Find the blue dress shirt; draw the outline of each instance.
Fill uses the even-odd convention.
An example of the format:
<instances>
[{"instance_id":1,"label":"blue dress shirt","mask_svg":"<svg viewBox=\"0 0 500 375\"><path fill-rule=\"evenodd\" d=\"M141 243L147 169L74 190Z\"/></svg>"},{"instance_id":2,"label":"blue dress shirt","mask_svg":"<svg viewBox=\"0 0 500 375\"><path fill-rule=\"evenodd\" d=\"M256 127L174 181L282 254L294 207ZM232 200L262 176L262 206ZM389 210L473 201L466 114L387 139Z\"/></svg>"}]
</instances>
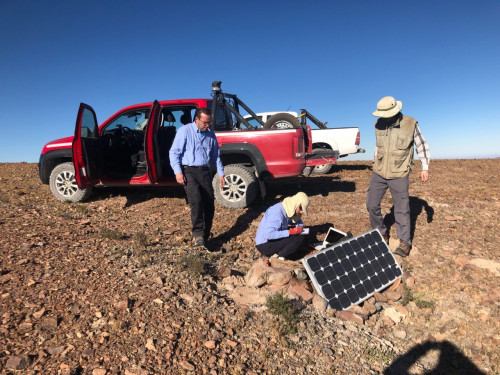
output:
<instances>
[{"instance_id":1,"label":"blue dress shirt","mask_svg":"<svg viewBox=\"0 0 500 375\"><path fill-rule=\"evenodd\" d=\"M300 220L295 224L292 221L287 215L282 203L280 202L267 209L261 221L257 230L255 242L259 245L269 241L270 240L274 240L286 237L289 237L288 225L302 225L302 220Z\"/></svg>"},{"instance_id":2,"label":"blue dress shirt","mask_svg":"<svg viewBox=\"0 0 500 375\"><path fill-rule=\"evenodd\" d=\"M169 152L170 164L175 174L182 173L181 165L194 166L209 166L211 161L215 165L219 176L224 176L224 171L222 163L220 159L220 153L216 137L213 131L209 129L202 134L194 122L185 125L179 128Z\"/></svg>"}]
</instances>

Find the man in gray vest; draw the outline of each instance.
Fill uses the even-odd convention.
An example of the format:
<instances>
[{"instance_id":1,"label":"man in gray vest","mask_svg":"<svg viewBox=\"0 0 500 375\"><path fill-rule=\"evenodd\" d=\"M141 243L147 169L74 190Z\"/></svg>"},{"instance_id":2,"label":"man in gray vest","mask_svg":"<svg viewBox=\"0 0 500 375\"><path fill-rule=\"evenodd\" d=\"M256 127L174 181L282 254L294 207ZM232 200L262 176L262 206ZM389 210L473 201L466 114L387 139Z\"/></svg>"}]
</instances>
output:
<instances>
[{"instance_id":1,"label":"man in gray vest","mask_svg":"<svg viewBox=\"0 0 500 375\"><path fill-rule=\"evenodd\" d=\"M394 211L397 233L401 243L394 252L403 257L408 256L411 248L410 225L409 176L413 165L414 149L415 147L421 162L421 180L424 184L428 179L428 168L430 159L429 148L419 129L418 123L414 118L401 114L402 101L396 101L393 97L385 96L377 104L377 110L371 114L378 117L375 123L376 144L372 175L367 195L366 207L369 213L370 223L373 229L378 228L386 241L390 240L389 235L383 221L380 204L383 197L389 188L394 202Z\"/></svg>"}]
</instances>

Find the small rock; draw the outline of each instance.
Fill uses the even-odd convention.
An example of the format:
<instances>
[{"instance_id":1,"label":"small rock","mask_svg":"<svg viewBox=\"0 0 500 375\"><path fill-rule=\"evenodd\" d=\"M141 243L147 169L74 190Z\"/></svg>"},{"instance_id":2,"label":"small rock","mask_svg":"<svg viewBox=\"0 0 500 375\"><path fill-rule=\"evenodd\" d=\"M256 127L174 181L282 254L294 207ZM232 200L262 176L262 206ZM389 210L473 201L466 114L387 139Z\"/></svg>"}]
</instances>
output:
<instances>
[{"instance_id":1,"label":"small rock","mask_svg":"<svg viewBox=\"0 0 500 375\"><path fill-rule=\"evenodd\" d=\"M364 308L368 311L370 315L376 313L377 309L376 310L375 304L371 303L368 303L366 300L363 305Z\"/></svg>"},{"instance_id":2,"label":"small rock","mask_svg":"<svg viewBox=\"0 0 500 375\"><path fill-rule=\"evenodd\" d=\"M129 368L128 367L125 371L125 375L148 375L149 373L147 370L139 368L133 367Z\"/></svg>"},{"instance_id":3,"label":"small rock","mask_svg":"<svg viewBox=\"0 0 500 375\"><path fill-rule=\"evenodd\" d=\"M399 338L400 339L405 339L407 335L406 331L402 330L395 330L393 333L395 337Z\"/></svg>"},{"instance_id":4,"label":"small rock","mask_svg":"<svg viewBox=\"0 0 500 375\"><path fill-rule=\"evenodd\" d=\"M222 265L220 265L217 269L215 273L215 276L223 278L231 276L232 272L232 271L229 267Z\"/></svg>"},{"instance_id":5,"label":"small rock","mask_svg":"<svg viewBox=\"0 0 500 375\"><path fill-rule=\"evenodd\" d=\"M33 327L33 324L29 322L24 322L20 324L19 325L19 330L22 331L31 331Z\"/></svg>"},{"instance_id":6,"label":"small rock","mask_svg":"<svg viewBox=\"0 0 500 375\"><path fill-rule=\"evenodd\" d=\"M398 323L405 317L393 307L388 307L382 312L383 316L388 317L395 323Z\"/></svg>"},{"instance_id":7,"label":"small rock","mask_svg":"<svg viewBox=\"0 0 500 375\"><path fill-rule=\"evenodd\" d=\"M470 264L470 260L467 258L463 256L458 256L455 260L455 264L456 264L460 266L465 266L469 264Z\"/></svg>"},{"instance_id":8,"label":"small rock","mask_svg":"<svg viewBox=\"0 0 500 375\"><path fill-rule=\"evenodd\" d=\"M395 305L394 308L401 314L405 316L405 317L409 315L409 313L405 306L399 305Z\"/></svg>"},{"instance_id":9,"label":"small rock","mask_svg":"<svg viewBox=\"0 0 500 375\"><path fill-rule=\"evenodd\" d=\"M26 368L29 364L29 360L27 356L11 356L7 361L5 367L6 369L13 370L22 370Z\"/></svg>"},{"instance_id":10,"label":"small rock","mask_svg":"<svg viewBox=\"0 0 500 375\"><path fill-rule=\"evenodd\" d=\"M361 316L365 319L370 315L370 311L365 308L358 305L352 305L348 310Z\"/></svg>"},{"instance_id":11,"label":"small rock","mask_svg":"<svg viewBox=\"0 0 500 375\"><path fill-rule=\"evenodd\" d=\"M156 353L156 348L155 348L153 339L147 339L147 341L145 347L149 350L151 351L155 351Z\"/></svg>"},{"instance_id":12,"label":"small rock","mask_svg":"<svg viewBox=\"0 0 500 375\"><path fill-rule=\"evenodd\" d=\"M397 278L394 282L388 289L388 291L393 291L397 289L401 283L401 278Z\"/></svg>"},{"instance_id":13,"label":"small rock","mask_svg":"<svg viewBox=\"0 0 500 375\"><path fill-rule=\"evenodd\" d=\"M374 295L375 300L378 302L386 302L388 301L387 297L382 294L378 292L375 292Z\"/></svg>"},{"instance_id":14,"label":"small rock","mask_svg":"<svg viewBox=\"0 0 500 375\"><path fill-rule=\"evenodd\" d=\"M64 351L65 347L63 346L59 346L55 347L51 347L47 348L48 353L52 355L55 355L60 354Z\"/></svg>"},{"instance_id":15,"label":"small rock","mask_svg":"<svg viewBox=\"0 0 500 375\"><path fill-rule=\"evenodd\" d=\"M49 330L56 329L58 324L57 319L57 318L52 317L48 317L44 319L41 324L41 328L44 330Z\"/></svg>"},{"instance_id":16,"label":"small rock","mask_svg":"<svg viewBox=\"0 0 500 375\"><path fill-rule=\"evenodd\" d=\"M222 249L227 252L231 251L232 250L232 246L228 241L226 244L225 242L222 246Z\"/></svg>"},{"instance_id":17,"label":"small rock","mask_svg":"<svg viewBox=\"0 0 500 375\"><path fill-rule=\"evenodd\" d=\"M107 321L105 319L101 318L91 324L92 331L93 330L98 330L103 327L107 324Z\"/></svg>"},{"instance_id":18,"label":"small rock","mask_svg":"<svg viewBox=\"0 0 500 375\"><path fill-rule=\"evenodd\" d=\"M215 349L216 345L215 341L211 340L210 341L206 341L204 344L205 347L209 349Z\"/></svg>"},{"instance_id":19,"label":"small rock","mask_svg":"<svg viewBox=\"0 0 500 375\"><path fill-rule=\"evenodd\" d=\"M70 375L71 373L71 371L69 365L65 363L63 363L60 365L61 375Z\"/></svg>"},{"instance_id":20,"label":"small rock","mask_svg":"<svg viewBox=\"0 0 500 375\"><path fill-rule=\"evenodd\" d=\"M326 310L327 306L327 302L324 298L319 295L315 293L313 297L312 302L313 307L319 311L323 311Z\"/></svg>"},{"instance_id":21,"label":"small rock","mask_svg":"<svg viewBox=\"0 0 500 375\"><path fill-rule=\"evenodd\" d=\"M457 221L458 219L458 217L452 216L446 216L443 218L447 221Z\"/></svg>"},{"instance_id":22,"label":"small rock","mask_svg":"<svg viewBox=\"0 0 500 375\"><path fill-rule=\"evenodd\" d=\"M391 327L395 325L396 324L390 317L386 316L382 316L379 321L382 327Z\"/></svg>"},{"instance_id":23,"label":"small rock","mask_svg":"<svg viewBox=\"0 0 500 375\"><path fill-rule=\"evenodd\" d=\"M313 296L313 294L305 287L309 285L303 285L309 283L305 282L300 282L296 279L292 279L292 280L288 286L288 292L296 295L306 302L312 300Z\"/></svg>"},{"instance_id":24,"label":"small rock","mask_svg":"<svg viewBox=\"0 0 500 375\"><path fill-rule=\"evenodd\" d=\"M184 370L189 371L193 371L195 370L195 366L194 365L187 361L183 360L184 361L180 361L179 364Z\"/></svg>"},{"instance_id":25,"label":"small rock","mask_svg":"<svg viewBox=\"0 0 500 375\"><path fill-rule=\"evenodd\" d=\"M234 341L227 339L226 340L227 344L234 348L235 347L236 347L238 343Z\"/></svg>"},{"instance_id":26,"label":"small rock","mask_svg":"<svg viewBox=\"0 0 500 375\"><path fill-rule=\"evenodd\" d=\"M43 315L45 312L45 308L40 309L42 310L36 311L37 312L33 313L33 317L36 319L40 319Z\"/></svg>"},{"instance_id":27,"label":"small rock","mask_svg":"<svg viewBox=\"0 0 500 375\"><path fill-rule=\"evenodd\" d=\"M100 368L96 368L98 369L93 369L92 375L106 375L107 371L106 369Z\"/></svg>"},{"instance_id":28,"label":"small rock","mask_svg":"<svg viewBox=\"0 0 500 375\"><path fill-rule=\"evenodd\" d=\"M388 299L389 300L394 301L398 301L402 296L401 292L396 290L392 290L394 291L388 291L384 292L384 294Z\"/></svg>"},{"instance_id":29,"label":"small rock","mask_svg":"<svg viewBox=\"0 0 500 375\"><path fill-rule=\"evenodd\" d=\"M412 287L415 285L415 278L412 276L411 276L406 279L406 285L411 288Z\"/></svg>"},{"instance_id":30,"label":"small rock","mask_svg":"<svg viewBox=\"0 0 500 375\"><path fill-rule=\"evenodd\" d=\"M357 314L349 311L344 310L342 311L337 311L335 315L342 320L347 321L349 321L362 325L364 322L363 318Z\"/></svg>"},{"instance_id":31,"label":"small rock","mask_svg":"<svg viewBox=\"0 0 500 375\"><path fill-rule=\"evenodd\" d=\"M115 303L114 307L120 310L125 310L127 309L129 305L129 300L127 299L123 299L125 300L121 300Z\"/></svg>"},{"instance_id":32,"label":"small rock","mask_svg":"<svg viewBox=\"0 0 500 375\"><path fill-rule=\"evenodd\" d=\"M296 278L299 280L306 280L308 279L308 275L307 274L303 269L297 268L298 269L294 269L294 273Z\"/></svg>"}]
</instances>

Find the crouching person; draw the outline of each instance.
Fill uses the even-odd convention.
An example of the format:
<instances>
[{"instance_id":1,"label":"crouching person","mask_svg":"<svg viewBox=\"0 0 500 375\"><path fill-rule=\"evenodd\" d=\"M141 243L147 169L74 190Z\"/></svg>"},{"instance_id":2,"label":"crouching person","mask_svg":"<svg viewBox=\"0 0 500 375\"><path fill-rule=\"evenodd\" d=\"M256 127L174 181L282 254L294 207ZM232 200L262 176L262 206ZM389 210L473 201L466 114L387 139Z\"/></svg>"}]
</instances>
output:
<instances>
[{"instance_id":1,"label":"crouching person","mask_svg":"<svg viewBox=\"0 0 500 375\"><path fill-rule=\"evenodd\" d=\"M265 213L259 225L256 236L256 246L260 253L265 256L269 257L275 254L280 257L286 258L298 250L304 242L307 236L301 234L304 227L301 218L302 214L307 215L307 208L309 204L309 198L305 193L300 192L293 196L285 198L284 200L268 208Z\"/></svg>"}]
</instances>

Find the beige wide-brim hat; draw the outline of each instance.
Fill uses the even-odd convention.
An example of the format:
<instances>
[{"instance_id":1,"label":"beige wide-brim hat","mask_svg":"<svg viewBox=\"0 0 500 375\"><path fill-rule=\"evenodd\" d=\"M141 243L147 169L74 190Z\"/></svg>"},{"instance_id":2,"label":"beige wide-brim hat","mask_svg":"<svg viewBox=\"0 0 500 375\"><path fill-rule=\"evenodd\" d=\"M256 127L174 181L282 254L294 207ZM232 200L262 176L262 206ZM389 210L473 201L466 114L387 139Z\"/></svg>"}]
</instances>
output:
<instances>
[{"instance_id":1,"label":"beige wide-brim hat","mask_svg":"<svg viewBox=\"0 0 500 375\"><path fill-rule=\"evenodd\" d=\"M386 96L379 100L377 104L377 110L372 113L373 116L384 118L389 118L394 116L399 113L402 109L403 105L401 101L396 101L392 96Z\"/></svg>"},{"instance_id":2,"label":"beige wide-brim hat","mask_svg":"<svg viewBox=\"0 0 500 375\"><path fill-rule=\"evenodd\" d=\"M291 217L295 215L295 209L301 204L304 215L307 215L307 210L309 203L309 198L304 192L300 192L293 196L285 198L282 203L284 207L288 217Z\"/></svg>"}]
</instances>

